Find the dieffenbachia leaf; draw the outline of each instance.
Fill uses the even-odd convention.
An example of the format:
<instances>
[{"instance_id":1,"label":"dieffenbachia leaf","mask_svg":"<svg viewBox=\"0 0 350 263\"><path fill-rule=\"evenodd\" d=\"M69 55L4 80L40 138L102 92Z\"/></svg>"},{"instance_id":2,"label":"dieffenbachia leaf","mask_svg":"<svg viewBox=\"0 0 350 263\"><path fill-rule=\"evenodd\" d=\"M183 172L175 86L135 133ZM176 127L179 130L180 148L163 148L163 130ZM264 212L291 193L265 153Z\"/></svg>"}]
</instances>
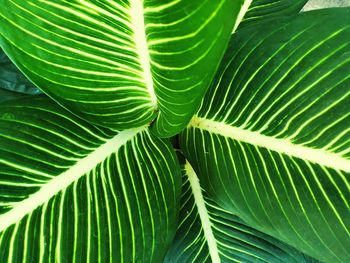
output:
<instances>
[{"instance_id":1,"label":"dieffenbachia leaf","mask_svg":"<svg viewBox=\"0 0 350 263\"><path fill-rule=\"evenodd\" d=\"M304 255L295 249L275 239L248 226L234 214L220 207L208 197L202 188L196 174L191 165L187 162L184 167L180 217L178 231L173 244L167 254L165 262L177 262L181 263L196 262L194 263L213 262L215 263L224 262L230 263L235 262L293 262L297 263L308 262L316 262L318 261Z\"/></svg>"},{"instance_id":2,"label":"dieffenbachia leaf","mask_svg":"<svg viewBox=\"0 0 350 263\"><path fill-rule=\"evenodd\" d=\"M181 180L180 166L169 143L155 137L145 128L124 131L117 133L95 127L78 118L54 103L50 98L32 96L28 98L6 102L0 104L0 262L161 262L176 231L176 218Z\"/></svg>"},{"instance_id":3,"label":"dieffenbachia leaf","mask_svg":"<svg viewBox=\"0 0 350 263\"><path fill-rule=\"evenodd\" d=\"M21 97L27 96L29 96L21 93L9 91L5 89L0 89L0 102L9 101L7 100L17 99Z\"/></svg>"},{"instance_id":4,"label":"dieffenbachia leaf","mask_svg":"<svg viewBox=\"0 0 350 263\"><path fill-rule=\"evenodd\" d=\"M155 121L153 128L156 134L162 137L170 136L179 132L185 127L198 108L202 97L214 75L229 40L229 37L241 7L243 0L171 0L85 1L7 0L0 0L0 43L16 64L39 88L63 105L83 118L97 124L118 130L141 126Z\"/></svg>"},{"instance_id":5,"label":"dieffenbachia leaf","mask_svg":"<svg viewBox=\"0 0 350 263\"><path fill-rule=\"evenodd\" d=\"M244 15L240 24L239 25L239 29L252 25L252 24L257 25L258 23L265 22L278 17L287 16L293 15L298 13L309 0L250 0L245 2L245 8L247 11Z\"/></svg>"},{"instance_id":6,"label":"dieffenbachia leaf","mask_svg":"<svg viewBox=\"0 0 350 263\"><path fill-rule=\"evenodd\" d=\"M350 101L350 9L330 9L303 13L288 22L275 21L256 31L252 28L239 31L233 37L220 69L196 116L192 120L189 127L181 134L180 146L198 174L204 188L213 200L226 209L240 216L247 224L279 239L322 261L329 262L350 262L350 256Z\"/></svg>"},{"instance_id":7,"label":"dieffenbachia leaf","mask_svg":"<svg viewBox=\"0 0 350 263\"><path fill-rule=\"evenodd\" d=\"M27 94L39 94L42 92L31 83L9 59L4 52L0 48L0 89L5 89L14 92L22 93Z\"/></svg>"}]
</instances>

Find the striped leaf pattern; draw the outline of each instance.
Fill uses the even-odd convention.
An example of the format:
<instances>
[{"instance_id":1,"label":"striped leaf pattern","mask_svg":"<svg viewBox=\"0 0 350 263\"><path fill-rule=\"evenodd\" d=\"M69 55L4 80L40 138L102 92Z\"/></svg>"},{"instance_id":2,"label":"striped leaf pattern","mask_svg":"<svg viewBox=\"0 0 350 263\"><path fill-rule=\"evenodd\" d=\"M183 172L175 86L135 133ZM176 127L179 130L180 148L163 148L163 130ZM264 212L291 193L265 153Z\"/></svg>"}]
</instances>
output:
<instances>
[{"instance_id":1,"label":"striped leaf pattern","mask_svg":"<svg viewBox=\"0 0 350 263\"><path fill-rule=\"evenodd\" d=\"M174 242L166 257L165 262L178 262L184 263L193 262L197 263L206 262L225 262L229 263L236 262L293 262L297 263L318 261L306 256L289 246L248 226L234 214L220 207L208 197L199 184L198 178L191 165L187 162L184 166L180 218L178 231Z\"/></svg>"},{"instance_id":2,"label":"striped leaf pattern","mask_svg":"<svg viewBox=\"0 0 350 263\"><path fill-rule=\"evenodd\" d=\"M249 9L247 5L247 11L244 16L239 26L239 30L247 26L254 25L258 25L259 23L269 21L274 18L279 17L288 16L296 14L301 10L308 1L309 0L250 0Z\"/></svg>"},{"instance_id":3,"label":"striped leaf pattern","mask_svg":"<svg viewBox=\"0 0 350 263\"><path fill-rule=\"evenodd\" d=\"M101 0L48 1L44 0L0 0L0 44L21 70L42 90L61 104L90 122L118 130L141 126L155 121L153 129L159 136L166 137L179 132L185 127L198 107L202 97L213 77L218 64L222 56L243 0L192 0L119 0L115 1Z\"/></svg>"},{"instance_id":4,"label":"striped leaf pattern","mask_svg":"<svg viewBox=\"0 0 350 263\"><path fill-rule=\"evenodd\" d=\"M196 116L192 120L190 126L181 135L180 144L185 154L198 174L204 188L219 205L241 217L247 224L279 239L324 262L350 262L350 110L350 13L350 9L330 9L303 13L288 22L275 21L256 31L252 27L239 31L233 37L220 69Z\"/></svg>"},{"instance_id":5,"label":"striped leaf pattern","mask_svg":"<svg viewBox=\"0 0 350 263\"><path fill-rule=\"evenodd\" d=\"M95 127L76 117L45 97L32 97L1 103L0 109L0 262L160 262L175 233L178 196L181 184L180 168L175 155L168 143L151 135L147 129L143 128L116 133L109 130Z\"/></svg>"}]
</instances>

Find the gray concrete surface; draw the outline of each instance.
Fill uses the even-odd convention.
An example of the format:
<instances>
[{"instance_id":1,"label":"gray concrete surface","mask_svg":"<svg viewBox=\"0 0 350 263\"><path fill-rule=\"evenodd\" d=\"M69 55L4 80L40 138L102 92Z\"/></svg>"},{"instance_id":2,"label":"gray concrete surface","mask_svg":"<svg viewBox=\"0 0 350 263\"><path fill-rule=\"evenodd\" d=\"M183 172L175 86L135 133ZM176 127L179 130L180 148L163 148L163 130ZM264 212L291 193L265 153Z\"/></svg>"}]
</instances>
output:
<instances>
[{"instance_id":1,"label":"gray concrete surface","mask_svg":"<svg viewBox=\"0 0 350 263\"><path fill-rule=\"evenodd\" d=\"M305 11L323 8L332 7L342 7L349 6L350 8L350 0L309 0L309 1L305 6L303 9L303 11Z\"/></svg>"}]
</instances>

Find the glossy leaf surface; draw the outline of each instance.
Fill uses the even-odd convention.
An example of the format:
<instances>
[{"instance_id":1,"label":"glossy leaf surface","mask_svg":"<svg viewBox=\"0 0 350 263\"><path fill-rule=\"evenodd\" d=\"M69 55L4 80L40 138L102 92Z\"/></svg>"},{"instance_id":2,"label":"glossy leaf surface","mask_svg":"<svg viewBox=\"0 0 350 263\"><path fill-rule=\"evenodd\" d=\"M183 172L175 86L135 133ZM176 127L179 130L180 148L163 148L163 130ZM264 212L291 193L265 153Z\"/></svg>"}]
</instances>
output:
<instances>
[{"instance_id":1,"label":"glossy leaf surface","mask_svg":"<svg viewBox=\"0 0 350 263\"><path fill-rule=\"evenodd\" d=\"M183 263L194 262L198 263L207 262L268 262L293 262L297 263L306 262L316 262L318 261L304 255L295 249L279 241L248 226L238 217L234 214L224 209L219 206L209 198L201 187L199 180L191 165L187 162L184 167L183 176L182 196L179 226L177 234L173 244L166 257L165 262L179 262Z\"/></svg>"},{"instance_id":2,"label":"glossy leaf surface","mask_svg":"<svg viewBox=\"0 0 350 263\"><path fill-rule=\"evenodd\" d=\"M247 4L247 11L244 16L239 26L239 30L247 26L254 25L256 26L263 22L269 21L278 17L289 16L297 14L304 6L309 0L251 0Z\"/></svg>"},{"instance_id":3,"label":"glossy leaf surface","mask_svg":"<svg viewBox=\"0 0 350 263\"><path fill-rule=\"evenodd\" d=\"M170 136L182 130L198 108L201 99L213 76L224 51L243 0L223 0L217 1L205 0L172 0L86 1L44 1L0 0L0 43L6 52L34 83L58 102L85 119L97 124L118 130L142 126L154 121L153 131L161 137Z\"/></svg>"},{"instance_id":4,"label":"glossy leaf surface","mask_svg":"<svg viewBox=\"0 0 350 263\"><path fill-rule=\"evenodd\" d=\"M196 116L189 127L181 136L181 147L198 174L204 188L219 205L241 217L247 224L279 239L322 261L329 262L348 262L350 258L350 210L349 206L350 194L350 54L350 9L330 9L303 13L288 22L275 21L256 31L252 28L240 31L234 36L220 69Z\"/></svg>"},{"instance_id":5,"label":"glossy leaf surface","mask_svg":"<svg viewBox=\"0 0 350 263\"><path fill-rule=\"evenodd\" d=\"M2 262L146 262L161 262L176 230L176 219L181 178L179 166L175 155L168 142L156 138L145 128L116 133L106 129L97 128L74 116L48 98L31 96L27 98L5 102L0 105L0 256Z\"/></svg>"}]
</instances>

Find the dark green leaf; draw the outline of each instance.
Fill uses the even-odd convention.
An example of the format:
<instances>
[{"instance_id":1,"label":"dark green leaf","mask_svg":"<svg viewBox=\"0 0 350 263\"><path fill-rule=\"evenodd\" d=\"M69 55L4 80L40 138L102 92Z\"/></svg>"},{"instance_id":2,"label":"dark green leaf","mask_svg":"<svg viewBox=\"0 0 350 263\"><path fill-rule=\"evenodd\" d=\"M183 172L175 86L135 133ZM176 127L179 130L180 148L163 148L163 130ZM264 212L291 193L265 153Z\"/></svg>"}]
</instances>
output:
<instances>
[{"instance_id":1,"label":"dark green leaf","mask_svg":"<svg viewBox=\"0 0 350 263\"><path fill-rule=\"evenodd\" d=\"M15 62L33 81L36 85L60 103L83 118L97 124L118 130L141 126L154 121L153 131L161 137L174 135L184 128L198 108L202 97L214 75L227 44L243 0L178 0L78 1L46 1L0 0L0 43Z\"/></svg>"},{"instance_id":2,"label":"dark green leaf","mask_svg":"<svg viewBox=\"0 0 350 263\"><path fill-rule=\"evenodd\" d=\"M183 176L182 197L179 226L177 234L174 242L166 257L165 262L175 262L184 263L193 262L197 263L208 262L222 263L241 262L293 262L297 263L308 262L318 262L299 252L295 249L275 239L248 226L238 217L232 213L220 207L207 196L205 192L201 187L196 174L188 162L184 165Z\"/></svg>"},{"instance_id":3,"label":"dark green leaf","mask_svg":"<svg viewBox=\"0 0 350 263\"><path fill-rule=\"evenodd\" d=\"M246 2L249 7L242 21L239 26L239 30L247 26L254 25L259 25L259 23L269 21L278 17L294 15L298 13L309 0L247 0Z\"/></svg>"},{"instance_id":4,"label":"dark green leaf","mask_svg":"<svg viewBox=\"0 0 350 263\"><path fill-rule=\"evenodd\" d=\"M15 92L12 92L4 89L0 89L0 102L2 102L10 100L19 98L25 96L29 96L27 95Z\"/></svg>"},{"instance_id":5,"label":"dark green leaf","mask_svg":"<svg viewBox=\"0 0 350 263\"><path fill-rule=\"evenodd\" d=\"M169 142L153 137L146 127L117 133L95 127L76 117L45 97L31 96L27 98L1 103L0 109L0 262L161 262L176 230L176 218L181 178L179 164Z\"/></svg>"},{"instance_id":6,"label":"dark green leaf","mask_svg":"<svg viewBox=\"0 0 350 263\"><path fill-rule=\"evenodd\" d=\"M0 48L0 89L5 89L14 92L22 93L27 94L37 94L41 93L39 89L35 87L35 85L31 83L9 59L4 52Z\"/></svg>"},{"instance_id":7,"label":"dark green leaf","mask_svg":"<svg viewBox=\"0 0 350 263\"><path fill-rule=\"evenodd\" d=\"M303 13L288 22L275 21L256 31L252 28L239 31L233 38L218 74L203 102L198 114L191 122L191 126L181 136L180 144L186 156L194 166L206 191L218 204L241 217L247 224L279 239L322 261L329 262L350 262L350 256L350 53L350 9L330 9Z\"/></svg>"}]
</instances>

